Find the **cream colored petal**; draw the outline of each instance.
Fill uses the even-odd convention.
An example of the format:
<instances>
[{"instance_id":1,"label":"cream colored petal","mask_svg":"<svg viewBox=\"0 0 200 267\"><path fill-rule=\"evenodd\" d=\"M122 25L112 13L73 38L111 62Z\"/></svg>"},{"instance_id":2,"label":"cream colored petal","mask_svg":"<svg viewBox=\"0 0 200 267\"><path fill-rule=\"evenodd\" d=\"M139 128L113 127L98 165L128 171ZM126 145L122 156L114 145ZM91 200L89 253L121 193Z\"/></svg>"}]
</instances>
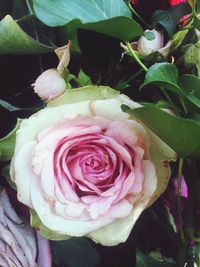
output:
<instances>
[{"instance_id":1,"label":"cream colored petal","mask_svg":"<svg viewBox=\"0 0 200 267\"><path fill-rule=\"evenodd\" d=\"M123 103L131 108L135 108L141 106L136 103L128 98L127 96L123 95L119 95L118 97L105 100L103 100L93 101L91 105L92 113L97 116L103 117L113 121L120 120L122 120L130 118L130 115L122 111L121 106Z\"/></svg>"},{"instance_id":2,"label":"cream colored petal","mask_svg":"<svg viewBox=\"0 0 200 267\"><path fill-rule=\"evenodd\" d=\"M34 208L42 222L46 227L60 234L62 234L72 236L82 236L86 235L90 232L100 228L112 222L112 220L110 219L98 220L89 221L67 220L58 215L57 215L53 212L51 207L51 203L48 203L43 197L41 188L38 179L34 179L33 181L32 179L31 191L31 195L32 201Z\"/></svg>"},{"instance_id":3,"label":"cream colored petal","mask_svg":"<svg viewBox=\"0 0 200 267\"><path fill-rule=\"evenodd\" d=\"M150 157L152 162L153 162L156 169L156 173L158 178L157 187L157 188L149 204L149 206L164 192L167 187L171 172L169 164L170 161L176 161L176 153L165 143L157 136L149 130L147 130L150 138Z\"/></svg>"},{"instance_id":4,"label":"cream colored petal","mask_svg":"<svg viewBox=\"0 0 200 267\"><path fill-rule=\"evenodd\" d=\"M35 141L30 141L32 142L28 142L21 147L20 151L16 154L14 159L12 163L12 165L14 172L14 177L11 177L16 184L17 188L17 196L19 201L28 206L32 209L32 204L30 194L31 181L33 178L34 180L37 175L32 171L31 160L32 151L35 144Z\"/></svg>"},{"instance_id":5,"label":"cream colored petal","mask_svg":"<svg viewBox=\"0 0 200 267\"><path fill-rule=\"evenodd\" d=\"M80 103L64 105L52 108L46 108L36 113L27 119L23 120L20 126L20 128L17 132L15 151L15 154L19 151L23 144L24 144L32 140L36 140L39 132L44 129L52 126L67 119L73 118L80 115L91 115L91 113L89 105L90 101L86 101Z\"/></svg>"},{"instance_id":6,"label":"cream colored petal","mask_svg":"<svg viewBox=\"0 0 200 267\"><path fill-rule=\"evenodd\" d=\"M118 244L126 241L133 227L133 226L142 212L145 208L147 204L148 203L143 203L142 205L135 207L132 211L130 215L122 219L114 220L116 221L112 223L95 231L92 232L87 236L92 239L96 242L101 244L105 246L114 246Z\"/></svg>"}]
</instances>

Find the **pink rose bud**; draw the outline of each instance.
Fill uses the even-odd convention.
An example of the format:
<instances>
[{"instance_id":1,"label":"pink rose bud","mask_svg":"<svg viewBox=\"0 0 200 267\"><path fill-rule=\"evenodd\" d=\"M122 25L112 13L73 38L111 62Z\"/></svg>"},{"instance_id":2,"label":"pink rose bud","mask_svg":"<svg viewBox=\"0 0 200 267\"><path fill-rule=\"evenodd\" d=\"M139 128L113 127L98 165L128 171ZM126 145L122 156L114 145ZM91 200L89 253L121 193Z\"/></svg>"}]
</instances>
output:
<instances>
[{"instance_id":1,"label":"pink rose bud","mask_svg":"<svg viewBox=\"0 0 200 267\"><path fill-rule=\"evenodd\" d=\"M164 46L164 37L162 33L155 30L147 30L144 32L152 32L154 34L155 38L153 40L149 40L144 36L141 37L138 42L138 51L140 55L145 56L146 56L154 52L159 50L160 49Z\"/></svg>"},{"instance_id":2,"label":"pink rose bud","mask_svg":"<svg viewBox=\"0 0 200 267\"><path fill-rule=\"evenodd\" d=\"M45 101L50 101L48 100L54 99L61 95L65 90L66 89L66 85L65 81L56 69L48 69L39 76L36 80L36 81L34 85L34 92L37 93L40 98Z\"/></svg>"},{"instance_id":3,"label":"pink rose bud","mask_svg":"<svg viewBox=\"0 0 200 267\"><path fill-rule=\"evenodd\" d=\"M51 267L51 254L49 244L49 242L37 233L37 239L33 229L29 226L25 225L21 219L20 219L11 205L8 197L5 190L0 191L0 238L0 266L5 266L28 267Z\"/></svg>"}]
</instances>

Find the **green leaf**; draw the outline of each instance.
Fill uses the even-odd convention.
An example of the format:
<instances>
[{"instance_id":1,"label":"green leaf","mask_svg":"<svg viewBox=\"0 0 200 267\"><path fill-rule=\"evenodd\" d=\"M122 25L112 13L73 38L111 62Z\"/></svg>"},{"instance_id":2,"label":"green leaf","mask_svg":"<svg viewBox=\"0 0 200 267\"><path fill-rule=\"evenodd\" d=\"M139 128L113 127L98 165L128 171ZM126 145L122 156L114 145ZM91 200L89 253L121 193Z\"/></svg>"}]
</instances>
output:
<instances>
[{"instance_id":1,"label":"green leaf","mask_svg":"<svg viewBox=\"0 0 200 267\"><path fill-rule=\"evenodd\" d=\"M200 30L200 20L196 15L194 18L194 23L193 24L196 29Z\"/></svg>"},{"instance_id":2,"label":"green leaf","mask_svg":"<svg viewBox=\"0 0 200 267\"><path fill-rule=\"evenodd\" d=\"M145 33L144 31L144 35L147 40L151 41L155 39L155 35L154 32L150 31L146 31Z\"/></svg>"},{"instance_id":3,"label":"green leaf","mask_svg":"<svg viewBox=\"0 0 200 267\"><path fill-rule=\"evenodd\" d=\"M144 83L142 84L140 88L142 88L147 85L151 84L155 84L163 87L177 93L180 93L180 89L177 85L178 79L178 71L175 65L168 63L164 63L166 62L162 63L157 63L151 66L146 74Z\"/></svg>"},{"instance_id":4,"label":"green leaf","mask_svg":"<svg viewBox=\"0 0 200 267\"><path fill-rule=\"evenodd\" d=\"M77 31L78 28L83 29L89 30L105 34L112 37L125 41L130 41L135 38L140 36L143 35L143 30L139 24L133 20L128 17L117 17L106 20L103 20L98 22L86 23L82 23L80 20L76 19L70 22L64 26L59 28L58 30L59 34L59 36L63 42L67 42L68 38L69 39L71 40L73 45L72 47L73 49L75 45L76 50L78 50Z\"/></svg>"},{"instance_id":5,"label":"green leaf","mask_svg":"<svg viewBox=\"0 0 200 267\"><path fill-rule=\"evenodd\" d=\"M78 267L96 267L100 261L100 257L97 251L85 237L80 237L82 238L71 238L70 240L57 242L58 241L51 242L52 251L56 262L58 266Z\"/></svg>"},{"instance_id":6,"label":"green leaf","mask_svg":"<svg viewBox=\"0 0 200 267\"><path fill-rule=\"evenodd\" d=\"M144 88L142 87L152 84L162 87L173 92L186 98L194 105L199 108L200 108L200 97L199 88L200 80L198 77L190 75L183 75L182 77L178 77L178 71L175 65L174 64L166 63L157 63L150 67L145 77L145 81L144 82L141 86L140 88Z\"/></svg>"},{"instance_id":7,"label":"green leaf","mask_svg":"<svg viewBox=\"0 0 200 267\"><path fill-rule=\"evenodd\" d=\"M17 191L17 188L15 183L11 180L10 173L10 164L6 164L8 165L5 165L3 169L2 168L1 176L5 178L10 187L16 191Z\"/></svg>"},{"instance_id":8,"label":"green leaf","mask_svg":"<svg viewBox=\"0 0 200 267\"><path fill-rule=\"evenodd\" d=\"M199 88L200 84L200 79L199 77L187 74L180 77L178 83L179 86L185 94L185 95L193 104L199 108L200 108L200 92Z\"/></svg>"},{"instance_id":9,"label":"green leaf","mask_svg":"<svg viewBox=\"0 0 200 267\"><path fill-rule=\"evenodd\" d=\"M119 92L107 86L100 86L90 85L88 86L82 87L75 89L69 90L71 89L66 90L66 92L62 95L54 100L48 102L48 106L57 106L63 104L73 103L90 100L98 100L107 98L111 98L116 96L119 95Z\"/></svg>"},{"instance_id":10,"label":"green leaf","mask_svg":"<svg viewBox=\"0 0 200 267\"><path fill-rule=\"evenodd\" d=\"M160 260L156 260L149 256L144 255L142 252L138 251L137 250L136 257L136 267L178 267L175 264L171 263L167 263Z\"/></svg>"},{"instance_id":11,"label":"green leaf","mask_svg":"<svg viewBox=\"0 0 200 267\"><path fill-rule=\"evenodd\" d=\"M92 83L92 82L89 76L85 74L83 70L81 68L78 74L78 80L77 80L80 86L84 86L91 85Z\"/></svg>"},{"instance_id":12,"label":"green leaf","mask_svg":"<svg viewBox=\"0 0 200 267\"><path fill-rule=\"evenodd\" d=\"M53 47L47 46L37 41L24 32L20 27L13 19L10 15L6 15L0 22L0 54L32 54L45 53L52 52L54 48Z\"/></svg>"},{"instance_id":13,"label":"green leaf","mask_svg":"<svg viewBox=\"0 0 200 267\"><path fill-rule=\"evenodd\" d=\"M183 16L190 13L191 11L191 10L190 6L186 3L182 3L172 7L168 10L158 10L154 12L152 19L154 25L158 24L157 23L163 26L167 32L169 36L172 36L174 32L176 27L180 20Z\"/></svg>"},{"instance_id":14,"label":"green leaf","mask_svg":"<svg viewBox=\"0 0 200 267\"><path fill-rule=\"evenodd\" d=\"M7 161L11 159L13 155L14 151L15 144L16 132L19 127L21 121L19 118L15 127L9 134L4 137L0 139L0 160L5 161Z\"/></svg>"},{"instance_id":15,"label":"green leaf","mask_svg":"<svg viewBox=\"0 0 200 267\"><path fill-rule=\"evenodd\" d=\"M31 226L37 228L35 229L39 229L41 235L45 237L46 239L51 240L67 240L71 238L70 236L58 234L46 227L41 221L37 214L34 210L30 210L31 220Z\"/></svg>"},{"instance_id":16,"label":"green leaf","mask_svg":"<svg viewBox=\"0 0 200 267\"><path fill-rule=\"evenodd\" d=\"M126 107L127 106L122 106L123 110L128 113L131 114L138 119L151 130L157 135L173 149L174 149L179 156L184 158L187 157L192 156L196 157L200 156L200 124L196 121L189 119L185 119L171 115L166 112L154 107L144 107L131 110Z\"/></svg>"},{"instance_id":17,"label":"green leaf","mask_svg":"<svg viewBox=\"0 0 200 267\"><path fill-rule=\"evenodd\" d=\"M79 51L78 43L77 38L77 28L85 29L105 34L118 39L125 41L130 41L135 38L141 36L143 33L143 29L138 23L131 19L131 13L129 9L126 5L123 0L111 1L113 0L83 0L69 1L59 0L47 1L35 0L34 4L36 15L41 20L46 24L50 26L60 26L65 25L58 29L60 39L65 43L69 38L73 44L72 49L75 51ZM105 10L103 10L103 2L105 5Z\"/></svg>"},{"instance_id":18,"label":"green leaf","mask_svg":"<svg viewBox=\"0 0 200 267\"><path fill-rule=\"evenodd\" d=\"M177 49L178 48L179 48L183 41L185 37L189 30L190 29L187 29L179 31L177 33L173 35L172 40L172 46L171 44L170 52L171 52Z\"/></svg>"},{"instance_id":19,"label":"green leaf","mask_svg":"<svg viewBox=\"0 0 200 267\"><path fill-rule=\"evenodd\" d=\"M122 16L131 17L131 12L128 7L123 0L114 0L116 1L108 0L72 0L74 1L68 0L33 0L34 8L37 17L45 24L49 26L62 26L75 19L80 19L81 23L95 22L108 19L115 17Z\"/></svg>"}]
</instances>

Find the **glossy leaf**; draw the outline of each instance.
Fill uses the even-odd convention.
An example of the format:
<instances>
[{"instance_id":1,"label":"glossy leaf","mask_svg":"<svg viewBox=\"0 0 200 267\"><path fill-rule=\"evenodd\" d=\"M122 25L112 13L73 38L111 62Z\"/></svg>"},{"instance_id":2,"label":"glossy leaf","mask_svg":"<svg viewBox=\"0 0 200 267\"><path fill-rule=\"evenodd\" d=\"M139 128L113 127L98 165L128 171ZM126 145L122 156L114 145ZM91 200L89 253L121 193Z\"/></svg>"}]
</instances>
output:
<instances>
[{"instance_id":1,"label":"glossy leaf","mask_svg":"<svg viewBox=\"0 0 200 267\"><path fill-rule=\"evenodd\" d=\"M128 17L116 17L107 20L103 20L98 22L87 23L83 23L79 20L77 19L70 22L64 26L59 28L58 29L59 37L62 41L64 44L69 38L72 42L72 49L79 51L78 47L77 32L78 29L84 29L89 30L107 35L123 41L130 41L135 38L140 36L143 34L143 30L139 24L133 20Z\"/></svg>"},{"instance_id":2,"label":"glossy leaf","mask_svg":"<svg viewBox=\"0 0 200 267\"><path fill-rule=\"evenodd\" d=\"M155 35L153 31L147 31L143 33L145 34L144 35L147 40L151 41L155 39Z\"/></svg>"},{"instance_id":3,"label":"glossy leaf","mask_svg":"<svg viewBox=\"0 0 200 267\"><path fill-rule=\"evenodd\" d=\"M95 22L108 19L115 17L122 16L131 17L131 12L128 7L123 0L114 0L116 1L108 0L72 0L74 1L68 0L34 0L33 2L36 15L43 23L49 26L62 26L75 19L80 19L82 23Z\"/></svg>"},{"instance_id":4,"label":"glossy leaf","mask_svg":"<svg viewBox=\"0 0 200 267\"><path fill-rule=\"evenodd\" d=\"M145 80L141 87L142 88L147 85L151 84L155 84L163 87L177 93L180 93L180 89L177 85L178 81L178 71L175 65L168 63L156 63L150 67L145 77Z\"/></svg>"},{"instance_id":5,"label":"glossy leaf","mask_svg":"<svg viewBox=\"0 0 200 267\"><path fill-rule=\"evenodd\" d=\"M180 95L186 98L194 105L199 108L200 108L200 97L199 88L200 80L198 77L191 75L184 75L180 77L178 77L178 71L175 65L174 64L166 63L157 63L150 67L145 77L145 80L141 87L142 88L145 86L152 84L162 87Z\"/></svg>"},{"instance_id":6,"label":"glossy leaf","mask_svg":"<svg viewBox=\"0 0 200 267\"><path fill-rule=\"evenodd\" d=\"M53 47L47 46L37 41L24 32L20 27L14 20L10 15L6 15L0 22L0 54L30 54L47 53L53 51Z\"/></svg>"},{"instance_id":7,"label":"glossy leaf","mask_svg":"<svg viewBox=\"0 0 200 267\"><path fill-rule=\"evenodd\" d=\"M191 11L191 10L190 6L186 3L182 3L172 7L168 10L158 10L154 12L152 20L153 20L153 24L156 25L157 23L163 26L167 32L169 36L172 36L176 27L180 20L183 16L190 13Z\"/></svg>"},{"instance_id":8,"label":"glossy leaf","mask_svg":"<svg viewBox=\"0 0 200 267\"><path fill-rule=\"evenodd\" d=\"M196 15L194 18L194 27L199 30L200 30L200 20Z\"/></svg>"},{"instance_id":9,"label":"glossy leaf","mask_svg":"<svg viewBox=\"0 0 200 267\"><path fill-rule=\"evenodd\" d=\"M184 29L186 30L179 31L173 35L172 40L172 45L170 49L171 52L177 49L178 48L179 48L183 41L189 30L188 29Z\"/></svg>"},{"instance_id":10,"label":"glossy leaf","mask_svg":"<svg viewBox=\"0 0 200 267\"><path fill-rule=\"evenodd\" d=\"M144 107L131 110L125 106L122 106L123 110L132 115L141 121L151 130L157 135L173 149L175 150L177 154L181 157L187 157L192 156L196 157L200 156L200 124L196 121L189 119L185 119L171 115L166 112L154 107Z\"/></svg>"},{"instance_id":11,"label":"glossy leaf","mask_svg":"<svg viewBox=\"0 0 200 267\"><path fill-rule=\"evenodd\" d=\"M0 139L0 160L5 161L7 161L11 159L13 155L14 151L15 141L16 136L16 132L19 127L21 121L19 118L15 127L9 134L4 137Z\"/></svg>"},{"instance_id":12,"label":"glossy leaf","mask_svg":"<svg viewBox=\"0 0 200 267\"><path fill-rule=\"evenodd\" d=\"M200 108L200 89L199 91L200 83L200 79L199 77L187 74L182 76L181 76L178 83L180 87L185 94L185 95L190 102L191 102L196 106L199 108Z\"/></svg>"},{"instance_id":13,"label":"glossy leaf","mask_svg":"<svg viewBox=\"0 0 200 267\"><path fill-rule=\"evenodd\" d=\"M86 74L81 68L78 74L77 81L78 82L80 86L84 86L91 85L92 83L92 82L89 76L87 75Z\"/></svg>"}]
</instances>

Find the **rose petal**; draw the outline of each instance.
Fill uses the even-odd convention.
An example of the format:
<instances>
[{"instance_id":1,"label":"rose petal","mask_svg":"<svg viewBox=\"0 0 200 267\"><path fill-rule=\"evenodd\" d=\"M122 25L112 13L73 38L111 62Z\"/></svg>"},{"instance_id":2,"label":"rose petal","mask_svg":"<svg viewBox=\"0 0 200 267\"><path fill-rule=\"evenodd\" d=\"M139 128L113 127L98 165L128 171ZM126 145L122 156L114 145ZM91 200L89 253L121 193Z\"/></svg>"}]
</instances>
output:
<instances>
[{"instance_id":1,"label":"rose petal","mask_svg":"<svg viewBox=\"0 0 200 267\"><path fill-rule=\"evenodd\" d=\"M15 158L13 162L13 168L15 173L15 177L11 177L16 184L17 186L18 191L17 192L18 200L31 208L33 207L31 201L30 193L31 181L33 179L35 179L36 175L33 171L32 169L31 162L31 157L33 148L36 143L35 141L31 141L24 144L21 148L19 152L20 153L15 154Z\"/></svg>"}]
</instances>

